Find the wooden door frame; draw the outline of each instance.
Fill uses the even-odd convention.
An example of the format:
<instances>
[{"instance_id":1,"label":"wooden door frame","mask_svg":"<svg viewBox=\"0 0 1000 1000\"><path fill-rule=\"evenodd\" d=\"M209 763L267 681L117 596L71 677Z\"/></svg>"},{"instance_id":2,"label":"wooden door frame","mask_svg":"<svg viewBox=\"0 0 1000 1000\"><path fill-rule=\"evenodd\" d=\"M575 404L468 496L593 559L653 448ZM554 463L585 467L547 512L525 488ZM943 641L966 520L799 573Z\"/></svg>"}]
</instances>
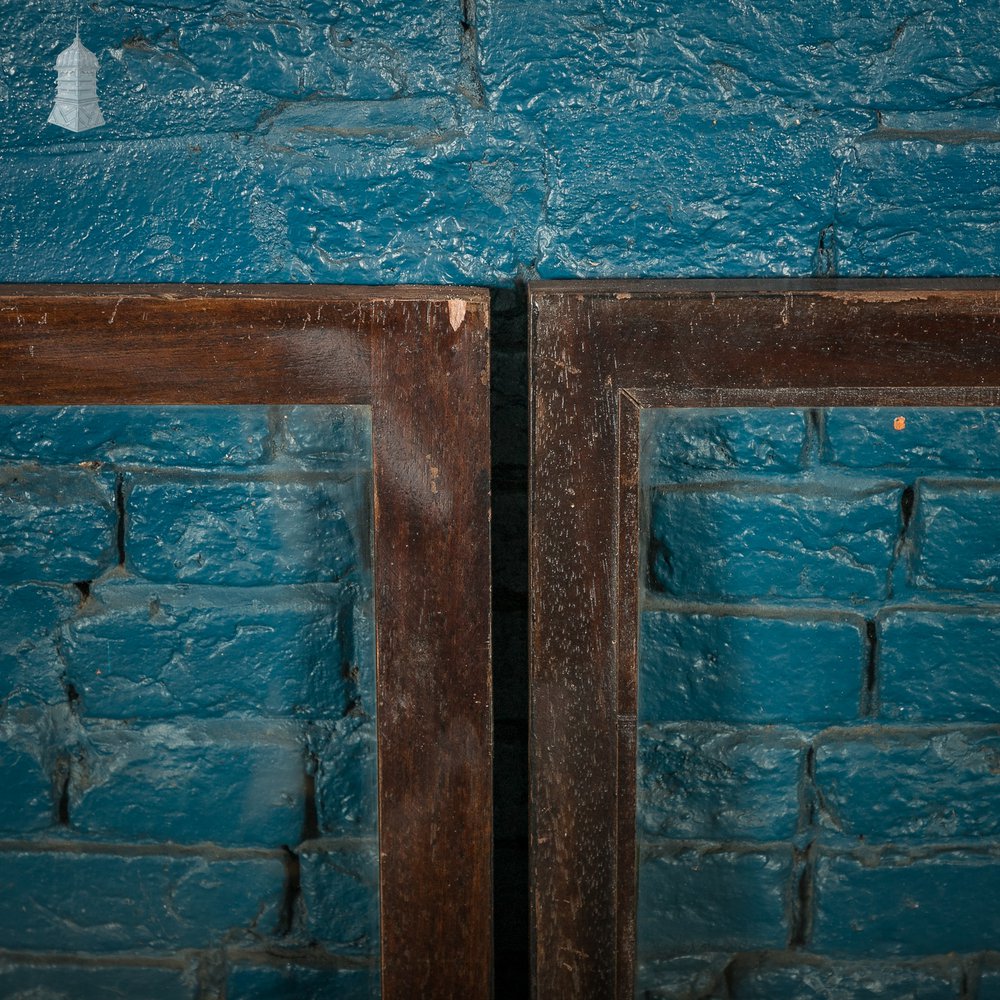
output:
<instances>
[{"instance_id":1,"label":"wooden door frame","mask_svg":"<svg viewBox=\"0 0 1000 1000\"><path fill-rule=\"evenodd\" d=\"M530 705L532 958L534 995L541 1000L619 997L634 996L636 868L635 757L639 559L639 425L642 408L669 406L1000 405L1000 281L994 279L808 280L540 281L529 286L531 389L530 575L531 625Z\"/></svg>"},{"instance_id":2,"label":"wooden door frame","mask_svg":"<svg viewBox=\"0 0 1000 1000\"><path fill-rule=\"evenodd\" d=\"M364 404L372 407L381 941L381 979L384 998L480 998L492 993L492 736L490 650L489 293L475 289L410 287L121 285L0 285L0 405L67 405Z\"/></svg>"}]
</instances>

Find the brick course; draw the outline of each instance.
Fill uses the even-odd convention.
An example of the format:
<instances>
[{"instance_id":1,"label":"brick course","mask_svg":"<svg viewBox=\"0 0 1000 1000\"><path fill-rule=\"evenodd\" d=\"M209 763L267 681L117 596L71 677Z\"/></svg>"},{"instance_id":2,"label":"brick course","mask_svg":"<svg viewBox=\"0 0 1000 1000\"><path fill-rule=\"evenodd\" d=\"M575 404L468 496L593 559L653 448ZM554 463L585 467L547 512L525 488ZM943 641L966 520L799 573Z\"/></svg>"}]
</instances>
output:
<instances>
[{"instance_id":1,"label":"brick course","mask_svg":"<svg viewBox=\"0 0 1000 1000\"><path fill-rule=\"evenodd\" d=\"M1000 924L992 901L1000 890L1000 764L997 576L1000 572L995 514L1000 510L1000 417L998 411L856 408L818 411L667 410L644 413L642 478L648 523L642 568L638 749L639 985L644 997L782 998L896 996L964 998L995 989Z\"/></svg>"},{"instance_id":2,"label":"brick course","mask_svg":"<svg viewBox=\"0 0 1000 1000\"><path fill-rule=\"evenodd\" d=\"M0 629L0 994L44 991L46 996L129 995L192 999L228 995L320 995L331 988L361 996L377 974L378 931L373 636L370 572L370 415L362 407L104 408L0 409ZM81 967L50 960L73 951ZM279 966L272 956L284 947L293 957Z\"/></svg>"}]
</instances>

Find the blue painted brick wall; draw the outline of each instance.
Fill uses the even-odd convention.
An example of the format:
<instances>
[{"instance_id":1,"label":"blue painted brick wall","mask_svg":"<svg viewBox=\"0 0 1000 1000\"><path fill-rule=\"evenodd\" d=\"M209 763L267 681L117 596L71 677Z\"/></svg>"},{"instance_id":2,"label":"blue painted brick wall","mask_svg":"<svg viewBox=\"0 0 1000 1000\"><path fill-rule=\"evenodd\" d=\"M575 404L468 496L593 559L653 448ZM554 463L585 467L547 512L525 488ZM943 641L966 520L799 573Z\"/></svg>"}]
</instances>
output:
<instances>
[{"instance_id":1,"label":"blue painted brick wall","mask_svg":"<svg viewBox=\"0 0 1000 1000\"><path fill-rule=\"evenodd\" d=\"M111 408L0 408L0 909L0 995L199 997L280 995L341 988L359 996L377 988L378 906L376 837L373 626L371 610L370 413L357 407ZM53 961L76 952L85 974Z\"/></svg>"},{"instance_id":2,"label":"blue painted brick wall","mask_svg":"<svg viewBox=\"0 0 1000 1000\"><path fill-rule=\"evenodd\" d=\"M529 5L525 0L348 0L335 4L231 0L224 6L144 0L127 5L91 4L83 12L82 38L101 58L99 85L107 127L77 136L45 125L54 89L53 63L81 12L75 5L10 4L0 45L0 280L127 281L460 282L500 286L494 302L495 496L503 502L505 578L495 590L497 738L525 768L527 571L507 539L526 536L526 310L511 287L523 278L626 276L996 274L1000 268L1000 201L996 198L1000 11L992 0L947 4L830 4L821 0L659 4L572 0ZM517 881L516 899L505 894L504 927L520 924L501 947L497 982L516 998L527 994L526 816L518 814L519 836L503 845L499 886ZM765 446L776 465L795 462L797 444L775 428ZM726 434L708 452L724 456ZM524 780L502 771L497 783Z\"/></svg>"},{"instance_id":3,"label":"blue painted brick wall","mask_svg":"<svg viewBox=\"0 0 1000 1000\"><path fill-rule=\"evenodd\" d=\"M889 996L974 997L995 987L1000 924L993 901L1000 888L1000 762L998 638L1000 610L993 579L1000 556L993 506L1000 477L999 411L838 409L825 411L647 410L642 423L642 485L647 522L643 537L638 746L639 992L644 997L780 998Z\"/></svg>"}]
</instances>

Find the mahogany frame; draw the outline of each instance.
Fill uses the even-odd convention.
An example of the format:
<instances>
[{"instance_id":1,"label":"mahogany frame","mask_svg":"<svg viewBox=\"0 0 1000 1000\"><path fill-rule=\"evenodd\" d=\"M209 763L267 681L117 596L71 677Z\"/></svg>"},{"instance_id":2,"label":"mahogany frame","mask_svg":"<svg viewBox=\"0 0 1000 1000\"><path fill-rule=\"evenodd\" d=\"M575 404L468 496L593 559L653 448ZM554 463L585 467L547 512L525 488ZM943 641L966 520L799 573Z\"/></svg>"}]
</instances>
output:
<instances>
[{"instance_id":1,"label":"mahogany frame","mask_svg":"<svg viewBox=\"0 0 1000 1000\"><path fill-rule=\"evenodd\" d=\"M670 406L1000 405L1000 280L735 280L544 282L530 285L532 446L530 498L531 688L530 757L533 990L539 999L634 997L636 871L635 758L639 549L639 421L642 408Z\"/></svg>"},{"instance_id":2,"label":"mahogany frame","mask_svg":"<svg viewBox=\"0 0 1000 1000\"><path fill-rule=\"evenodd\" d=\"M385 999L490 997L492 990L492 751L490 629L489 297L483 290L417 287L107 285L0 286L0 405L148 404L363 404L372 406L382 994Z\"/></svg>"}]
</instances>

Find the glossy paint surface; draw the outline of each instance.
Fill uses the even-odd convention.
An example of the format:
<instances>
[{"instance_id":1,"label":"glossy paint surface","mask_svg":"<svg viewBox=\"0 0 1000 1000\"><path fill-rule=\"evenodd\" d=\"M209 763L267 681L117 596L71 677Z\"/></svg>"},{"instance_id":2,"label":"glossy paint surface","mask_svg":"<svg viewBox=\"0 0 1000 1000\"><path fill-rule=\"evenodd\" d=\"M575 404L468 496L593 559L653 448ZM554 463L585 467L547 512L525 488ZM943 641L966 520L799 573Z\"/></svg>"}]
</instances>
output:
<instances>
[{"instance_id":1,"label":"glossy paint surface","mask_svg":"<svg viewBox=\"0 0 1000 1000\"><path fill-rule=\"evenodd\" d=\"M231 995L282 995L281 990L349 990L352 996L379 996L379 920L371 503L372 437L370 408L350 406L220 407L92 407L0 408L3 425L0 548L0 762L0 876L3 949L37 955L72 952L152 967L93 970L81 981L98 997L103 989L149 989L165 996L194 996L231 980ZM9 975L12 988L57 988L60 971L35 963ZM288 957L283 976L262 960L279 953Z\"/></svg>"},{"instance_id":2,"label":"glossy paint surface","mask_svg":"<svg viewBox=\"0 0 1000 1000\"><path fill-rule=\"evenodd\" d=\"M1000 612L993 576L1000 540L987 510L1000 486L1000 412L994 409L831 408L807 410L650 409L641 417L643 540L639 648L637 800L638 876L637 997L747 997L962 996L1000 935L992 897L1000 872L995 706L1000 702L996 641Z\"/></svg>"},{"instance_id":3,"label":"glossy paint surface","mask_svg":"<svg viewBox=\"0 0 1000 1000\"><path fill-rule=\"evenodd\" d=\"M94 3L85 10L80 35L101 61L98 85L106 126L77 136L45 124L55 94L55 56L72 38L79 9L31 2L9 6L0 51L0 232L7 250L1 280L454 282L505 285L519 277L814 274L996 273L1000 264L997 240L997 8L988 0L931 8L911 0L885 5L763 2L718 4L559 0L541 5L518 0L290 2L175 3L147 0L127 6Z\"/></svg>"}]
</instances>

